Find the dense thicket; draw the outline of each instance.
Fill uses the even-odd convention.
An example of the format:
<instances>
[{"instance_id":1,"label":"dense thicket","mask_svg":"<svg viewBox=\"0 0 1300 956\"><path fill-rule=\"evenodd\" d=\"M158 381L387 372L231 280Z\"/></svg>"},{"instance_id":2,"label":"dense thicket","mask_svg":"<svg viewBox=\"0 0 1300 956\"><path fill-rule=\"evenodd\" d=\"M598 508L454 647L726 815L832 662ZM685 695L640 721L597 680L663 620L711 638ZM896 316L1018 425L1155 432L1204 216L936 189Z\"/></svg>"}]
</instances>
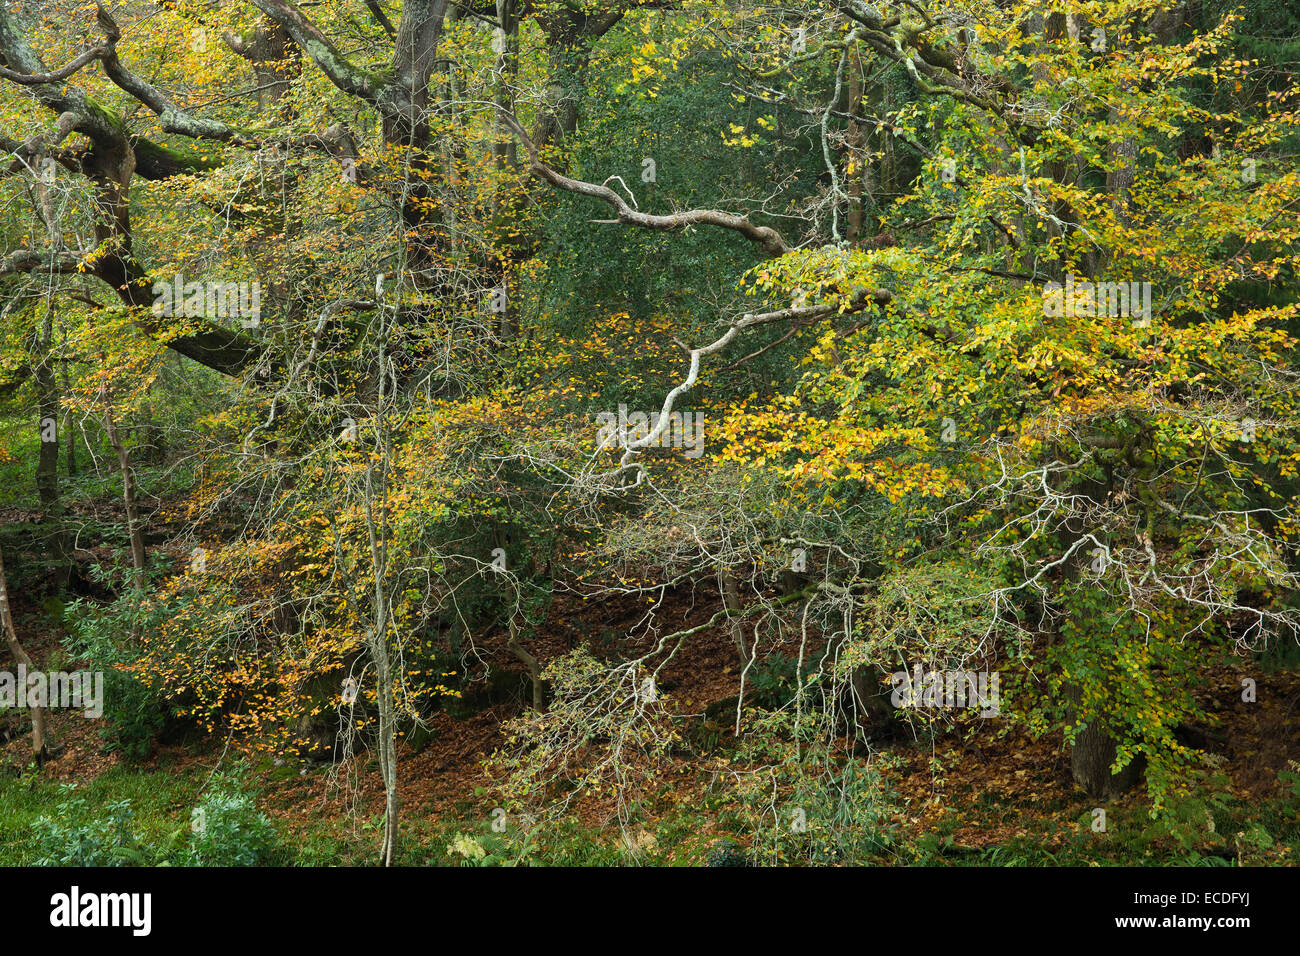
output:
<instances>
[{"instance_id":1,"label":"dense thicket","mask_svg":"<svg viewBox=\"0 0 1300 956\"><path fill-rule=\"evenodd\" d=\"M11 594L66 600L67 652L110 674L108 712L121 746L143 754L168 726L232 731L242 747L339 761L374 752L387 794L382 859L397 852L402 749L437 712L495 702L493 653L511 655L526 689L497 754L504 804L544 823L587 794L612 793L629 814L700 715L663 677L709 633L735 643L722 719L747 749L735 785L755 802L755 831L784 826L788 806L820 817L846 856L881 812L870 761L898 727L957 724L972 734L1026 733L1063 742L1076 784L1099 801L1144 782L1155 811L1186 786L1212 721L1195 691L1210 662L1295 641L1297 617L1297 276L1300 17L1282 5L1124 0L732 3L383 0L11 1L0 7L0 391L5 484L14 517L2 536ZM557 640L584 604L618 609L612 636ZM981 700L943 696L967 673Z\"/></svg>"}]
</instances>

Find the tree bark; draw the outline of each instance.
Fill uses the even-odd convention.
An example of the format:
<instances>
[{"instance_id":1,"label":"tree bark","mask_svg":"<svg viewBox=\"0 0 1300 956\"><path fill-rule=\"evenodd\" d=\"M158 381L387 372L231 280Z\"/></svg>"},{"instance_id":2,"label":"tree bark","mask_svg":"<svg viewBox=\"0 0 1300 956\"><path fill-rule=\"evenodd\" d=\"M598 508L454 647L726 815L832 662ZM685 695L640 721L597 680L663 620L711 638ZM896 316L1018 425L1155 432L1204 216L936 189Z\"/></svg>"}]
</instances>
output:
<instances>
[{"instance_id":1,"label":"tree bark","mask_svg":"<svg viewBox=\"0 0 1300 956\"><path fill-rule=\"evenodd\" d=\"M60 496L58 479L60 430L59 423L59 394L55 372L51 364L51 351L53 344L52 312L48 299L42 334L37 346L40 354L35 364L34 372L41 429L41 439L36 474L36 484L43 511L53 528L50 538L57 568L53 583L57 589L66 588L71 578L73 563L65 521L65 510ZM47 423L53 426L53 440L45 441ZM65 434L63 440L69 440Z\"/></svg>"},{"instance_id":2,"label":"tree bark","mask_svg":"<svg viewBox=\"0 0 1300 956\"><path fill-rule=\"evenodd\" d=\"M1073 780L1091 797L1108 799L1121 796L1138 783L1141 777L1141 765L1139 760L1132 761L1118 773L1112 773L1111 769L1117 753L1117 741L1094 721L1077 734L1071 750L1071 768ZM1066 690L1077 706L1080 695L1077 688L1070 688ZM1078 713L1076 709L1071 716L1072 721Z\"/></svg>"},{"instance_id":3,"label":"tree bark","mask_svg":"<svg viewBox=\"0 0 1300 956\"><path fill-rule=\"evenodd\" d=\"M859 244L864 236L864 204L863 189L866 169L869 165L865 145L865 137L861 123L855 119L850 119L846 143L847 160L846 181L849 202L846 240L853 245ZM860 55L855 51L849 58L848 113L853 116L859 115L862 107L862 69Z\"/></svg>"},{"instance_id":4,"label":"tree bark","mask_svg":"<svg viewBox=\"0 0 1300 956\"><path fill-rule=\"evenodd\" d=\"M395 691L391 659L385 630L381 630L371 639L371 651L376 667L377 691L379 718L378 758L385 790L385 817L383 842L381 848L381 864L386 867L393 866L397 847L400 801L397 782L396 720Z\"/></svg>"},{"instance_id":5,"label":"tree bark","mask_svg":"<svg viewBox=\"0 0 1300 956\"><path fill-rule=\"evenodd\" d=\"M734 643L736 644L742 669L749 667L752 661L752 652L745 639L744 625L737 615L743 610L738 579L730 568L723 568L720 572L721 590L725 608L728 613L729 626Z\"/></svg>"},{"instance_id":6,"label":"tree bark","mask_svg":"<svg viewBox=\"0 0 1300 956\"><path fill-rule=\"evenodd\" d=\"M127 517L134 575L134 589L138 598L143 592L145 579L146 555L138 513L133 471L128 452L122 441L115 425L107 394L103 396L105 431L117 458L123 482L123 496Z\"/></svg>"},{"instance_id":7,"label":"tree bark","mask_svg":"<svg viewBox=\"0 0 1300 956\"><path fill-rule=\"evenodd\" d=\"M0 551L0 626L4 631L8 646L16 661L27 669L29 675L36 669L32 659L21 645L14 626L8 591L2 551ZM45 708L41 706L29 707L32 719L32 738L34 759L39 767L49 757L45 724Z\"/></svg>"},{"instance_id":8,"label":"tree bark","mask_svg":"<svg viewBox=\"0 0 1300 956\"><path fill-rule=\"evenodd\" d=\"M545 710L545 683L542 678L542 669L536 656L525 649L518 639L518 628L512 615L509 621L509 637L507 648L527 666L531 681L532 691L532 705L535 710L540 711Z\"/></svg>"}]
</instances>

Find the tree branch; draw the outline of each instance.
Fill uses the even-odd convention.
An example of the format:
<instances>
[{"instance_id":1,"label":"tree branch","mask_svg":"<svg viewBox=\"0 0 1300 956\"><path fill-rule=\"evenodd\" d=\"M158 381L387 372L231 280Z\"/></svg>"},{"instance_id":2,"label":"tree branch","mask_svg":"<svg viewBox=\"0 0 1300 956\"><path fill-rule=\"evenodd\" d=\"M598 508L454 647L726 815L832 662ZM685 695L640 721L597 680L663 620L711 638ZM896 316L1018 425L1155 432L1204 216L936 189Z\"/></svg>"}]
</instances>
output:
<instances>
[{"instance_id":1,"label":"tree branch","mask_svg":"<svg viewBox=\"0 0 1300 956\"><path fill-rule=\"evenodd\" d=\"M512 113L501 109L502 119L529 152L531 174L560 189L602 200L612 206L616 213L618 222L654 230L670 231L693 225L712 225L735 231L760 246L769 257L778 257L790 251L790 247L778 231L770 227L756 225L743 216L710 209L695 209L668 215L656 215L641 212L630 205L614 190L606 186L577 180L563 175L540 159L538 148Z\"/></svg>"},{"instance_id":2,"label":"tree branch","mask_svg":"<svg viewBox=\"0 0 1300 956\"><path fill-rule=\"evenodd\" d=\"M350 63L318 28L312 23L288 0L252 0L253 4L262 12L283 26L290 36L312 59L337 88L361 98L373 105L378 105L378 91L370 76Z\"/></svg>"}]
</instances>

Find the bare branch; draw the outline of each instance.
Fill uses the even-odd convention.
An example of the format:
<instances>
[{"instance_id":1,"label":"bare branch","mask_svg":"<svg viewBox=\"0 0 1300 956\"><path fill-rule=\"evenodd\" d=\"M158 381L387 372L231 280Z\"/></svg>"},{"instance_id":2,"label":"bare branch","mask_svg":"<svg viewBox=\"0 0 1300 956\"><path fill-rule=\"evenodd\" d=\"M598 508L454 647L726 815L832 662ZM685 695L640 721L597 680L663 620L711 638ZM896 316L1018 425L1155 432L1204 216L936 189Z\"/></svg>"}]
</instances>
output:
<instances>
[{"instance_id":1,"label":"bare branch","mask_svg":"<svg viewBox=\"0 0 1300 956\"><path fill-rule=\"evenodd\" d=\"M309 54L314 62L339 89L377 105L378 91L370 76L350 63L318 28L305 17L297 7L285 0L252 0L253 4L265 14L282 25L296 43Z\"/></svg>"},{"instance_id":2,"label":"bare branch","mask_svg":"<svg viewBox=\"0 0 1300 956\"><path fill-rule=\"evenodd\" d=\"M28 74L12 71L0 65L0 77L24 85L30 86L60 82L72 76L87 64L106 55L109 50L108 45L101 45L88 49L64 67L54 71L37 74Z\"/></svg>"},{"instance_id":3,"label":"bare branch","mask_svg":"<svg viewBox=\"0 0 1300 956\"><path fill-rule=\"evenodd\" d=\"M665 398L657 423L644 435L622 445L624 451L616 474L629 470L635 470L637 474L633 487L640 483L644 475L642 467L633 461L642 448L653 447L669 424L669 417L678 398L691 389L697 381L703 357L721 351L742 331L761 325L786 322L806 323L840 314L858 312L871 306L882 307L894 301L893 294L887 289L861 290L844 306L832 303L813 306L796 306L763 313L746 313L734 321L723 335L708 345L688 350L690 364L686 378L669 392Z\"/></svg>"},{"instance_id":4,"label":"bare branch","mask_svg":"<svg viewBox=\"0 0 1300 956\"><path fill-rule=\"evenodd\" d=\"M790 251L790 247L778 231L770 227L756 225L743 216L710 209L695 209L668 215L657 215L640 212L608 186L581 181L565 176L541 160L537 147L514 115L501 109L503 120L529 152L531 173L539 178L563 190L602 200L614 208L618 222L654 230L674 230L693 225L712 225L735 231L760 246L769 257L778 257Z\"/></svg>"}]
</instances>

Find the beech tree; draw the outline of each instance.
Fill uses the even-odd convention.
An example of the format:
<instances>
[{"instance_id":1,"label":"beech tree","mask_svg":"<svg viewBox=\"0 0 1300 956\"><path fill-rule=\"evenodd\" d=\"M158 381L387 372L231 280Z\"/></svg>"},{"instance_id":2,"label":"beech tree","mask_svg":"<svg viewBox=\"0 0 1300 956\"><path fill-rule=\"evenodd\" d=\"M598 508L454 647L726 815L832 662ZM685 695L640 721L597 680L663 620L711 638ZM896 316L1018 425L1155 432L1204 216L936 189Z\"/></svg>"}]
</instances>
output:
<instances>
[{"instance_id":1,"label":"beech tree","mask_svg":"<svg viewBox=\"0 0 1300 956\"><path fill-rule=\"evenodd\" d=\"M1295 236L1300 227L1295 82L1235 52L1242 14L1215 5L1123 0L742 3L371 0L32 4L14 0L0 8L0 145L3 149L7 386L45 420L95 410L119 463L142 623L133 671L205 728L229 723L277 754L373 746L386 792L382 863L399 858L400 739L456 691L433 661L472 662L495 639L528 675L525 705L503 751L511 800L556 812L586 788L611 787L628 807L675 740L661 679L676 651L708 629L723 628L737 651L736 735L751 731L799 773L852 773L849 755L874 752L869 727L898 718L887 676L918 666L1004 674L1002 718L1069 746L1074 781L1098 799L1124 793L1143 768L1157 809L1194 753L1182 732L1206 719L1188 685L1205 654L1295 637ZM212 406L191 437L201 476L186 497L190 561L149 580L131 467L147 391L170 362L200 374ZM533 641L558 592L648 608L634 629L648 651L547 658ZM778 645L797 647L790 700L766 717L746 718L747 695ZM702 623L667 623L668 596L686 586L715 591L719 608ZM59 509L59 445L45 443L37 472L45 508ZM599 434L590 417L639 400L645 426ZM679 456L684 412L705 413L707 454Z\"/></svg>"}]
</instances>

